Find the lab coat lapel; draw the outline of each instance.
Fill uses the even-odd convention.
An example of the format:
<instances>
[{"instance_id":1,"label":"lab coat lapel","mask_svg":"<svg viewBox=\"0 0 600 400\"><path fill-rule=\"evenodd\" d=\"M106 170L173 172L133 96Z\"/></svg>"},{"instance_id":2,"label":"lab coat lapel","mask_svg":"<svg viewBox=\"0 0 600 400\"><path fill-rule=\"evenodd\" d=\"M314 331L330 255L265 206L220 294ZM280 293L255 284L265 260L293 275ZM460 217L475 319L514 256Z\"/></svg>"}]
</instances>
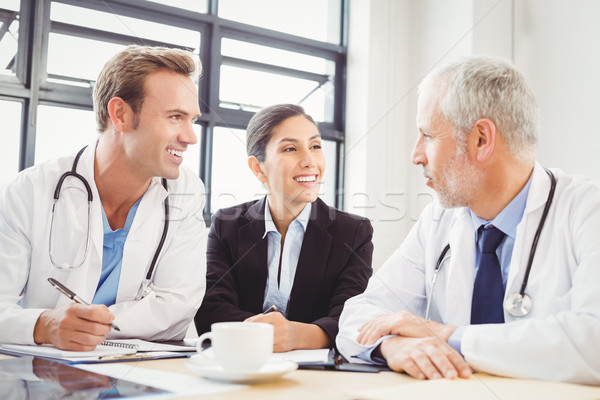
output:
<instances>
[{"instance_id":1,"label":"lab coat lapel","mask_svg":"<svg viewBox=\"0 0 600 400\"><path fill-rule=\"evenodd\" d=\"M304 237L299 257L288 309L288 316L293 319L303 321L310 320L315 302L319 299L320 284L323 280L326 270L332 241L332 237L326 228L332 223L328 217L328 206L318 198L312 207L310 219Z\"/></svg>"},{"instance_id":2,"label":"lab coat lapel","mask_svg":"<svg viewBox=\"0 0 600 400\"><path fill-rule=\"evenodd\" d=\"M520 291L521 286L528 261L534 236L541 219L551 185L550 179L548 175L540 164L536 163L534 169L525 209L522 219L517 227L516 234L507 281L506 296Z\"/></svg>"},{"instance_id":3,"label":"lab coat lapel","mask_svg":"<svg viewBox=\"0 0 600 400\"><path fill-rule=\"evenodd\" d=\"M456 219L450 230L449 241L451 248L450 260L447 271L445 308L446 314L445 322L450 325L468 325L470 321L471 300L472 296L474 276L475 250L475 233L467 207L456 210ZM445 284L442 280L441 284Z\"/></svg>"},{"instance_id":4,"label":"lab coat lapel","mask_svg":"<svg viewBox=\"0 0 600 400\"><path fill-rule=\"evenodd\" d=\"M250 310L262 310L265 291L268 273L267 258L267 250L268 240L266 236L263 238L265 231L264 213L266 204L266 197L263 198L250 207L245 214L248 223L240 227L238 231L238 242L237 253L234 257L237 261L233 268L245 268L236 272L245 286L241 289L248 292L243 297L249 299L251 303L245 305Z\"/></svg>"}]
</instances>

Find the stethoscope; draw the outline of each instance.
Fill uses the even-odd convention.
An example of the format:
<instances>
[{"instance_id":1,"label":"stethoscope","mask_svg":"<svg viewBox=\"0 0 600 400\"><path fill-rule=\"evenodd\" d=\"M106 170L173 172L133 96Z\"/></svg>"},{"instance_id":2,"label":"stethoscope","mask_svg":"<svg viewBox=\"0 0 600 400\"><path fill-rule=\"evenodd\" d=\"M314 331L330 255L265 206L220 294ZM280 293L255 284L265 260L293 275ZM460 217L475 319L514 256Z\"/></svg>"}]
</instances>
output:
<instances>
[{"instance_id":1,"label":"stethoscope","mask_svg":"<svg viewBox=\"0 0 600 400\"><path fill-rule=\"evenodd\" d=\"M90 185L84 177L76 172L76 169L80 158L87 146L84 146L77 154L73 162L71 170L64 173L59 179L54 192L52 210L49 238L49 255L52 265L59 269L72 269L80 267L84 262L87 257L88 253L91 234L90 230L91 212L91 206L93 199L92 191ZM87 192L88 210L87 214L88 218L86 242L85 247L84 256L80 263L73 266L62 263L57 263L54 258L52 252L52 235L54 224L56 205L59 199L61 189L64 181L69 177L73 177L79 180L84 186ZM169 223L169 205L168 196L166 196L164 202L165 215L162 235L145 278L141 283L135 298L136 301L145 297L151 291L152 276L155 269L158 258L165 241L167 235ZM162 186L167 190L167 182L165 178L162 178Z\"/></svg>"},{"instance_id":2,"label":"stethoscope","mask_svg":"<svg viewBox=\"0 0 600 400\"><path fill-rule=\"evenodd\" d=\"M522 317L527 315L530 311L533 305L531 297L525 293L533 261L541 232L546 220L553 198L556 187L556 179L554 175L549 169L544 169L551 179L551 185L541 219L533 239L527 266L521 287L519 292L509 295L505 300L503 305L506 311L511 315L515 317ZM450 244L447 244L442 251L438 259L435 267L431 284L431 289L427 300L426 307L425 317L428 321L433 292L439 271L447 253L450 249Z\"/></svg>"}]
</instances>

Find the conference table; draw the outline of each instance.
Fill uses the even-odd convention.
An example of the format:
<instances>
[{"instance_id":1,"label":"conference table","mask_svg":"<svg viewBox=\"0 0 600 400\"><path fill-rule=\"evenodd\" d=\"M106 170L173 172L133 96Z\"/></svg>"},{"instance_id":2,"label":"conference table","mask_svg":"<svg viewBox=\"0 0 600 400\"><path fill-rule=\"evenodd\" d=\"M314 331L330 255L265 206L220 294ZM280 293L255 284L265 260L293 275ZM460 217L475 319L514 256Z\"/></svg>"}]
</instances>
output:
<instances>
[{"instance_id":1,"label":"conference table","mask_svg":"<svg viewBox=\"0 0 600 400\"><path fill-rule=\"evenodd\" d=\"M478 373L467 379L421 381L400 373L384 371L378 373L348 372L298 369L290 372L272 381L241 386L218 393L175 396L179 399L242 399L247 400L258 399L262 400L275 399L295 400L318 399L361 399L368 400L391 399L458 399L462 400L473 399L483 400L490 399L581 399L600 399L600 387L561 383L499 377ZM192 381L205 380L188 368L184 358L115 363L111 366L105 363L104 368L117 368L128 371L120 378L127 379L136 376L150 376L154 375L181 376ZM1 360L11 356L0 355Z\"/></svg>"}]
</instances>

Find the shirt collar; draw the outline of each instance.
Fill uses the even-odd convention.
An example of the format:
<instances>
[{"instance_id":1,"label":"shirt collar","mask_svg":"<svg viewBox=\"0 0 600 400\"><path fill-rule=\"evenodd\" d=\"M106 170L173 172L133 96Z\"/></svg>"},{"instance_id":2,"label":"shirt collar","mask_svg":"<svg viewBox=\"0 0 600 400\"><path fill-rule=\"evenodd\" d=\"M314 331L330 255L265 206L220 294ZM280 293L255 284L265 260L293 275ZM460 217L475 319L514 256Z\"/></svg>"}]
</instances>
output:
<instances>
[{"instance_id":1,"label":"shirt collar","mask_svg":"<svg viewBox=\"0 0 600 400\"><path fill-rule=\"evenodd\" d=\"M290 225L291 227L294 223L298 223L303 229L306 233L307 226L310 218L310 214L312 206L312 203L307 203L305 207L294 221ZM265 211L264 215L265 219L265 231L262 238L266 237L269 232L278 232L274 223L271 215L269 206L268 201L265 201Z\"/></svg>"},{"instance_id":2,"label":"shirt collar","mask_svg":"<svg viewBox=\"0 0 600 400\"><path fill-rule=\"evenodd\" d=\"M522 218L526 205L530 186L533 174L532 173L523 189L511 201L493 220L489 221L486 220L477 216L469 209L469 212L475 231L481 226L493 225L514 240L516 236L516 229Z\"/></svg>"}]
</instances>

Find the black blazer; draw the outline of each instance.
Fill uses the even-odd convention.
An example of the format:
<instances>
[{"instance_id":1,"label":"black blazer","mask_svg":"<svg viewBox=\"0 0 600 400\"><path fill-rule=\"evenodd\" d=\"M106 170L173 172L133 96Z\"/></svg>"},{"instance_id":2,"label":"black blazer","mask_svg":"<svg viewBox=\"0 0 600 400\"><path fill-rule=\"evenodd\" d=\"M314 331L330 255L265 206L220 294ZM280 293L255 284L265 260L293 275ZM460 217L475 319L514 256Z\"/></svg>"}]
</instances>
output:
<instances>
[{"instance_id":1,"label":"black blazer","mask_svg":"<svg viewBox=\"0 0 600 400\"><path fill-rule=\"evenodd\" d=\"M328 206L318 198L313 204L302 245L287 311L287 318L292 321L316 324L322 328L334 343L338 330L338 320L346 300L363 292L372 273L371 265L373 248L372 239L373 230L369 220ZM207 292L194 320L199 335L209 330L212 323L224 321L240 321L262 312L268 272L267 257L267 237L263 238L265 230L264 212L267 201L265 197L259 200L220 210L215 214L208 238L207 255Z\"/></svg>"}]
</instances>

